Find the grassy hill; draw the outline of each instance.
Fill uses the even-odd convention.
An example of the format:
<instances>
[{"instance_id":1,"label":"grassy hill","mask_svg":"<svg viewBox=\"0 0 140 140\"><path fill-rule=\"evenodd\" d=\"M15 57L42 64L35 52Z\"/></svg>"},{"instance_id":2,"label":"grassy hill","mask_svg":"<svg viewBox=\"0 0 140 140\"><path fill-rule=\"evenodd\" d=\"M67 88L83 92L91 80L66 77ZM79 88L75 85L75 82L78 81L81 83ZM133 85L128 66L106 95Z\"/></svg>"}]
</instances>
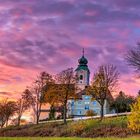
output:
<instances>
[{"instance_id":1,"label":"grassy hill","mask_svg":"<svg viewBox=\"0 0 140 140\"><path fill-rule=\"evenodd\" d=\"M127 127L127 120L126 116L122 116L124 117L105 118L101 123L98 119L85 120L70 122L69 121L67 125L63 125L65 124L59 122L55 123L48 123L36 125L31 125L15 126L17 127L11 126L6 128L0 129L0 137L6 136L4 137L29 137L27 136L34 137L42 136L53 137L96 137L126 137L131 135L132 134L128 128Z\"/></svg>"}]
</instances>

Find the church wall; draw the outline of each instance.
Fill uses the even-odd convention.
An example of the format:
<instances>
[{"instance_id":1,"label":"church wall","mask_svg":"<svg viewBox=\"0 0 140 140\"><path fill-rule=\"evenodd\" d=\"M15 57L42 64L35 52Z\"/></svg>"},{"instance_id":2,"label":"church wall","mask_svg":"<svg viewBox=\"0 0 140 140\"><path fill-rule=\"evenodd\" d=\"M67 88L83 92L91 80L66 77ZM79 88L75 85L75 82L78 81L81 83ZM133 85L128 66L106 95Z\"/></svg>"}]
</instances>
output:
<instances>
[{"instance_id":1,"label":"church wall","mask_svg":"<svg viewBox=\"0 0 140 140\"><path fill-rule=\"evenodd\" d=\"M82 96L82 100L72 101L70 102L73 104L69 104L69 109L72 111L67 113L69 114L67 115L72 116L85 116L85 115L88 110L92 110L96 113L98 114L96 115L100 115L100 111L101 109L100 105L96 100L92 101L91 98L91 96L83 95ZM108 104L106 99L104 107L104 114L108 114L109 112L109 106L106 104Z\"/></svg>"}]
</instances>

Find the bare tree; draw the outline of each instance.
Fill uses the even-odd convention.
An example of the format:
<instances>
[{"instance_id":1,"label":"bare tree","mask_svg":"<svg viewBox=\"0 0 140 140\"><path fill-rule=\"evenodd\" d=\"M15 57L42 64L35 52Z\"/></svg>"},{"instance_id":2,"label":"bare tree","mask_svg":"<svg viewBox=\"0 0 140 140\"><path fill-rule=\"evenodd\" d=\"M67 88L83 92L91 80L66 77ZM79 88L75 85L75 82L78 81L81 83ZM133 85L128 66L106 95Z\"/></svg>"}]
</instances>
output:
<instances>
[{"instance_id":1,"label":"bare tree","mask_svg":"<svg viewBox=\"0 0 140 140\"><path fill-rule=\"evenodd\" d=\"M57 83L56 88L56 92L55 96L57 96L58 103L59 101L62 104L63 108L63 114L64 124L68 123L67 122L66 120L67 116L67 103L68 99L72 98L76 96L75 92L76 92L75 88L76 78L74 74L73 68L69 68L65 70L64 70L58 74L56 76L56 81Z\"/></svg>"},{"instance_id":2,"label":"bare tree","mask_svg":"<svg viewBox=\"0 0 140 140\"><path fill-rule=\"evenodd\" d=\"M45 72L41 72L39 76L37 76L37 80L33 83L32 90L34 101L32 105L36 120L36 124L40 123L39 122L40 115L41 111L42 104L45 103L45 97L44 97L48 87L48 85L53 83L54 81L52 75L49 74Z\"/></svg>"},{"instance_id":3,"label":"bare tree","mask_svg":"<svg viewBox=\"0 0 140 140\"><path fill-rule=\"evenodd\" d=\"M136 45L138 46L128 51L127 54L125 58L129 65L133 67L136 71L136 72L140 73L140 43L139 43Z\"/></svg>"},{"instance_id":4,"label":"bare tree","mask_svg":"<svg viewBox=\"0 0 140 140\"><path fill-rule=\"evenodd\" d=\"M6 123L6 128L8 126L8 122L10 117L11 117L15 114L16 110L16 102L12 101L8 101L6 105L5 104L5 109Z\"/></svg>"},{"instance_id":5,"label":"bare tree","mask_svg":"<svg viewBox=\"0 0 140 140\"><path fill-rule=\"evenodd\" d=\"M5 108L6 102L7 104L7 99L5 99L1 101L0 106L0 124L1 128L5 125L6 121Z\"/></svg>"},{"instance_id":6,"label":"bare tree","mask_svg":"<svg viewBox=\"0 0 140 140\"><path fill-rule=\"evenodd\" d=\"M30 108L33 103L33 98L32 94L29 89L25 89L25 91L23 93L21 98L17 101L16 108L16 112L18 117L17 118L17 124L19 127L21 119L21 118L23 114L26 110Z\"/></svg>"},{"instance_id":7,"label":"bare tree","mask_svg":"<svg viewBox=\"0 0 140 140\"><path fill-rule=\"evenodd\" d=\"M103 119L104 113L104 107L105 101L111 92L114 91L118 83L118 80L119 74L115 66L111 65L103 65L101 66L100 66L98 70L94 75L91 86L90 85L87 89L88 93L89 94L91 95L93 99L98 100L96 101L100 104L101 108L101 120Z\"/></svg>"},{"instance_id":8,"label":"bare tree","mask_svg":"<svg viewBox=\"0 0 140 140\"><path fill-rule=\"evenodd\" d=\"M0 118L1 124L0 124L2 128L5 124L7 127L9 119L9 118L13 116L15 114L16 108L16 103L13 101L8 101L8 99L4 99L0 104Z\"/></svg>"}]
</instances>

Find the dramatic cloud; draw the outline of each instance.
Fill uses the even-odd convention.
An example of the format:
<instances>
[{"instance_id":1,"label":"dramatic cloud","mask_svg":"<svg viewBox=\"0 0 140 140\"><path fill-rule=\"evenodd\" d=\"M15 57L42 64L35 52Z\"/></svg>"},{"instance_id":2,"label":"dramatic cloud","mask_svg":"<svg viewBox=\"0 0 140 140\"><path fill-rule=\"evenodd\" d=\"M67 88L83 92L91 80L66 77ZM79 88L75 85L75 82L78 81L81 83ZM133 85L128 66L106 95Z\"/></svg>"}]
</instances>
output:
<instances>
[{"instance_id":1,"label":"dramatic cloud","mask_svg":"<svg viewBox=\"0 0 140 140\"><path fill-rule=\"evenodd\" d=\"M89 65L91 73L91 78L99 65L108 63L112 63L118 67L121 75L120 86L117 92L120 90L124 90L127 94L136 95L139 88L139 80L134 77L133 71L129 68L124 60L125 53L128 49L133 48L140 39L140 0L89 0L37 0L4 0L0 0L0 77L0 97L5 97L9 96L12 98L16 98L20 97L20 93L24 90L26 86L30 85L33 80L40 71L46 71L54 74L68 67L77 67L79 57L81 57L81 52L82 48L85 48L85 54L89 61Z\"/></svg>"}]
</instances>

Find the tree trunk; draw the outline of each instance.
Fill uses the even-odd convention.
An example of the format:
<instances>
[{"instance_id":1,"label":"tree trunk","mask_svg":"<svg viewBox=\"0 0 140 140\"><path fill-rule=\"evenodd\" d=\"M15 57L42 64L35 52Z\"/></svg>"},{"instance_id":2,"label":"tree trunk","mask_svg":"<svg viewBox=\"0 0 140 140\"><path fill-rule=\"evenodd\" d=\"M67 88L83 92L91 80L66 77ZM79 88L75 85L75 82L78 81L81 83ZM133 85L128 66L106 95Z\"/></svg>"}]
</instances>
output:
<instances>
[{"instance_id":1,"label":"tree trunk","mask_svg":"<svg viewBox=\"0 0 140 140\"><path fill-rule=\"evenodd\" d=\"M7 119L6 122L6 128L8 125L8 120L10 119Z\"/></svg>"},{"instance_id":2,"label":"tree trunk","mask_svg":"<svg viewBox=\"0 0 140 140\"><path fill-rule=\"evenodd\" d=\"M115 104L115 110L116 108L115 112L116 111L115 113L117 113L118 116L119 111L118 110L118 106L117 108Z\"/></svg>"},{"instance_id":3,"label":"tree trunk","mask_svg":"<svg viewBox=\"0 0 140 140\"><path fill-rule=\"evenodd\" d=\"M36 123L38 126L39 118L38 120L38 116L39 108L38 110L39 106L38 108L39 104L37 100L37 102L36 106L37 104L36 109ZM38 95L37 98L38 100Z\"/></svg>"},{"instance_id":4,"label":"tree trunk","mask_svg":"<svg viewBox=\"0 0 140 140\"><path fill-rule=\"evenodd\" d=\"M19 114L18 118L17 122L18 120L17 125L20 126L21 114L20 116Z\"/></svg>"},{"instance_id":5,"label":"tree trunk","mask_svg":"<svg viewBox=\"0 0 140 140\"><path fill-rule=\"evenodd\" d=\"M49 119L51 120L55 119L55 109L53 105L52 104L50 108Z\"/></svg>"},{"instance_id":6,"label":"tree trunk","mask_svg":"<svg viewBox=\"0 0 140 140\"><path fill-rule=\"evenodd\" d=\"M39 116L37 115L36 123L38 126L39 122Z\"/></svg>"},{"instance_id":7,"label":"tree trunk","mask_svg":"<svg viewBox=\"0 0 140 140\"><path fill-rule=\"evenodd\" d=\"M102 122L102 120L104 116L104 104L101 104L101 110L100 119Z\"/></svg>"},{"instance_id":8,"label":"tree trunk","mask_svg":"<svg viewBox=\"0 0 140 140\"><path fill-rule=\"evenodd\" d=\"M64 112L63 116L64 124L67 124L66 118L67 114L67 110L66 105L68 103L65 103L64 106Z\"/></svg>"},{"instance_id":9,"label":"tree trunk","mask_svg":"<svg viewBox=\"0 0 140 140\"><path fill-rule=\"evenodd\" d=\"M36 123L38 126L39 122L39 110L37 110L36 115Z\"/></svg>"},{"instance_id":10,"label":"tree trunk","mask_svg":"<svg viewBox=\"0 0 140 140\"><path fill-rule=\"evenodd\" d=\"M41 104L37 104L37 108L36 119L36 123L38 126L39 122L39 121L41 109L42 104L40 103Z\"/></svg>"}]
</instances>

